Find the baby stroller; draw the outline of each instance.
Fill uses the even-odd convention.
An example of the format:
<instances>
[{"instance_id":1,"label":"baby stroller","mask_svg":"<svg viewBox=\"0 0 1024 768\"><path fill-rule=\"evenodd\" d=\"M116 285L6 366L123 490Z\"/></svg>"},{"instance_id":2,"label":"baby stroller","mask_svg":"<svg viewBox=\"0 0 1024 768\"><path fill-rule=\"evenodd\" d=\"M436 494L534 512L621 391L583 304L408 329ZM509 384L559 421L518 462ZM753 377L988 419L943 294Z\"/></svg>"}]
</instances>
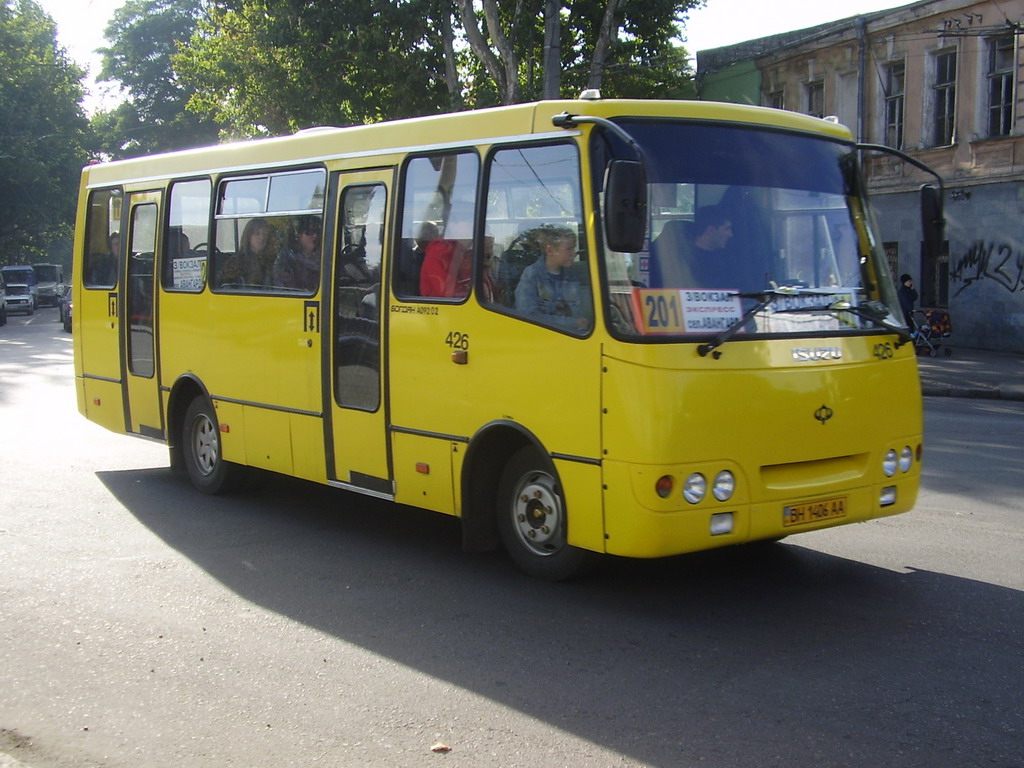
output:
<instances>
[{"instance_id":1,"label":"baby stroller","mask_svg":"<svg viewBox=\"0 0 1024 768\"><path fill-rule=\"evenodd\" d=\"M938 350L942 349L947 357L952 355L952 350L940 341L950 337L952 333L952 325L948 311L937 309L930 309L928 310L915 310L913 317L916 327L916 332L914 336L915 351L920 355L926 354L933 357L938 354Z\"/></svg>"}]
</instances>

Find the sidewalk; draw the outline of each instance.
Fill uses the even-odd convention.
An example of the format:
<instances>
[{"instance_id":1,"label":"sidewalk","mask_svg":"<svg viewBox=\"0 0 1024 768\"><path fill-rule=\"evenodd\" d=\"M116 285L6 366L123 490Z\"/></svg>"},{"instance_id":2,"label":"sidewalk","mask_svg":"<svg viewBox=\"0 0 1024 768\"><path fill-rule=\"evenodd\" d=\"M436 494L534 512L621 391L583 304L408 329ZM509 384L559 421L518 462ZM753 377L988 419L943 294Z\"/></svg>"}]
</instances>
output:
<instances>
[{"instance_id":1,"label":"sidewalk","mask_svg":"<svg viewBox=\"0 0 1024 768\"><path fill-rule=\"evenodd\" d=\"M999 399L1024 401L1024 355L956 347L950 347L953 355L945 357L944 349L940 349L936 357L919 356L918 361L923 394L929 396L936 396Z\"/></svg>"}]
</instances>

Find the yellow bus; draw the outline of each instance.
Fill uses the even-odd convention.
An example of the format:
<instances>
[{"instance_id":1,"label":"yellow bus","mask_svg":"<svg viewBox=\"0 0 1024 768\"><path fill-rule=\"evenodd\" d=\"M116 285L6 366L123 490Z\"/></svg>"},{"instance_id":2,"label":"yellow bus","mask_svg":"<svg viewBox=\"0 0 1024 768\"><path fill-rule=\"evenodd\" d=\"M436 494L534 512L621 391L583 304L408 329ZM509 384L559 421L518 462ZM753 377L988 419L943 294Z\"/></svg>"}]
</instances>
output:
<instances>
[{"instance_id":1,"label":"yellow bus","mask_svg":"<svg viewBox=\"0 0 1024 768\"><path fill-rule=\"evenodd\" d=\"M89 166L83 170L74 252L75 366L79 411L107 429L167 443L172 461L202 492L219 493L246 481L246 468L259 468L459 517L470 551L504 546L519 567L541 578L564 579L591 565L598 553L654 558L798 533L908 511L918 495L923 411L916 362L859 174L862 150L836 122L761 108L700 102L607 100L590 96L354 127L309 129L298 134ZM931 240L941 219L934 193L924 195Z\"/></svg>"}]
</instances>

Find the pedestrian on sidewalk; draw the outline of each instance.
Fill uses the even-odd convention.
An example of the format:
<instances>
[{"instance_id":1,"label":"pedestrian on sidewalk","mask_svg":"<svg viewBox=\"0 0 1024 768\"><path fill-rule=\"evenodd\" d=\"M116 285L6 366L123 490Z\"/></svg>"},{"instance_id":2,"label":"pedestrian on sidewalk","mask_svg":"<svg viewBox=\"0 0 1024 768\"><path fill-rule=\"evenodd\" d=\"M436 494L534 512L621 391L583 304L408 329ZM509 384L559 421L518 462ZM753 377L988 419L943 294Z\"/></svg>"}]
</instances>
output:
<instances>
[{"instance_id":1,"label":"pedestrian on sidewalk","mask_svg":"<svg viewBox=\"0 0 1024 768\"><path fill-rule=\"evenodd\" d=\"M913 315L914 305L918 298L918 294L913 285L913 280L910 275L903 273L900 278L900 286L898 290L898 297L901 309L903 313L906 324L913 331L917 329L913 321Z\"/></svg>"}]
</instances>

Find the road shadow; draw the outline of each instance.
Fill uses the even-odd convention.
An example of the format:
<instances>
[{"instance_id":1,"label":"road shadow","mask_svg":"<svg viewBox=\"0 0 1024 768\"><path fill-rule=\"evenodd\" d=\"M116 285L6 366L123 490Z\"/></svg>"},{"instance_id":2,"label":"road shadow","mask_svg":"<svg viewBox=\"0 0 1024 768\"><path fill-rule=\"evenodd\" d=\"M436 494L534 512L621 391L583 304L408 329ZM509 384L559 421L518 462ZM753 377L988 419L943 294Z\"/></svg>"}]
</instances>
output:
<instances>
[{"instance_id":1,"label":"road shadow","mask_svg":"<svg viewBox=\"0 0 1024 768\"><path fill-rule=\"evenodd\" d=\"M462 552L457 520L264 473L255 486L237 496L213 498L181 491L183 480L164 469L100 472L100 480L139 521L234 592L251 602L652 766L1020 766L1024 724L1024 593L918 569L898 573L786 543L738 548L650 562L614 560L588 579L554 585L522 577L502 554L468 555Z\"/></svg>"}]
</instances>

